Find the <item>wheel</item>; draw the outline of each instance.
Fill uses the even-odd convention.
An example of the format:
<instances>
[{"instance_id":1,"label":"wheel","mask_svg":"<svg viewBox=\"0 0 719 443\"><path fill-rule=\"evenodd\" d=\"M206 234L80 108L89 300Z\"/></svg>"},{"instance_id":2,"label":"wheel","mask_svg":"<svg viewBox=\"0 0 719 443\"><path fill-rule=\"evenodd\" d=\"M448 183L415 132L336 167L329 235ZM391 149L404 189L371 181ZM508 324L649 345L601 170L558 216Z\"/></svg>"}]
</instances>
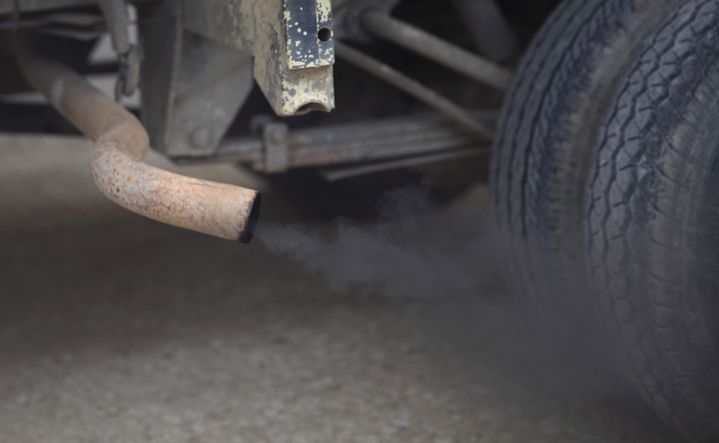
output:
<instances>
[{"instance_id":1,"label":"wheel","mask_svg":"<svg viewBox=\"0 0 719 443\"><path fill-rule=\"evenodd\" d=\"M566 0L560 4L535 38L522 63L515 83L505 103L498 133L493 150L492 171L493 201L500 234L509 249L508 254L512 264L510 281L516 282L516 290L560 333L575 329L596 314L587 308L586 274L582 262L584 254L582 241L583 197L593 143L602 121L601 117L611 102L617 84L638 52L643 37L653 29L676 0Z\"/></svg>"},{"instance_id":2,"label":"wheel","mask_svg":"<svg viewBox=\"0 0 719 443\"><path fill-rule=\"evenodd\" d=\"M664 419L693 441L719 441L719 269L719 3L715 0L687 0L678 6L647 40L645 48L625 78L602 131L588 186L586 228L592 278L611 333L615 337L628 368L644 397Z\"/></svg>"}]
</instances>

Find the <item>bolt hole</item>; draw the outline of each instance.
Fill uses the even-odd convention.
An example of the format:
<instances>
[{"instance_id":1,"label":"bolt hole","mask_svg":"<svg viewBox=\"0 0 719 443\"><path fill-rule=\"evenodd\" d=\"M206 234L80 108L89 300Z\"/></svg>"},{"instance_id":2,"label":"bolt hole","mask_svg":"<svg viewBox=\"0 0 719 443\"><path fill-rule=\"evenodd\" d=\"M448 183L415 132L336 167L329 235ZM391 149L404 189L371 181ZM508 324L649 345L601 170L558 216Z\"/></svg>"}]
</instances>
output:
<instances>
[{"instance_id":1,"label":"bolt hole","mask_svg":"<svg viewBox=\"0 0 719 443\"><path fill-rule=\"evenodd\" d=\"M323 28L319 29L318 34L318 39L323 42L325 42L329 41L332 37L332 30L329 28L324 27L326 28Z\"/></svg>"}]
</instances>

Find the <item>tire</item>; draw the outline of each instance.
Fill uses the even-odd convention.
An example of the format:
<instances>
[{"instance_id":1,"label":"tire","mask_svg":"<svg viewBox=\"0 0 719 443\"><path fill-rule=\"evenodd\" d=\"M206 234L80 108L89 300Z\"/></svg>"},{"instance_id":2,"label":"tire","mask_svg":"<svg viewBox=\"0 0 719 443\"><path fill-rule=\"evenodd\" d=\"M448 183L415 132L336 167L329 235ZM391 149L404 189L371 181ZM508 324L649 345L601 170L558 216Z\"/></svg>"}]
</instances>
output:
<instances>
[{"instance_id":1,"label":"tire","mask_svg":"<svg viewBox=\"0 0 719 443\"><path fill-rule=\"evenodd\" d=\"M628 369L644 398L664 419L692 441L719 441L719 257L719 3L715 0L685 0L670 13L668 17L646 41L645 48L624 79L601 134L588 188L586 228L591 275L611 335L615 338Z\"/></svg>"},{"instance_id":2,"label":"tire","mask_svg":"<svg viewBox=\"0 0 719 443\"><path fill-rule=\"evenodd\" d=\"M639 51L641 41L652 31L676 0L565 0L556 9L535 38L522 63L516 80L504 106L497 139L493 148L492 173L493 201L500 237L509 249L511 279L515 288L559 334L574 331L588 320L599 318L588 306L587 278L583 262L585 241L582 226L585 213L583 201L592 151L605 111L610 105L618 83Z\"/></svg>"}]
</instances>

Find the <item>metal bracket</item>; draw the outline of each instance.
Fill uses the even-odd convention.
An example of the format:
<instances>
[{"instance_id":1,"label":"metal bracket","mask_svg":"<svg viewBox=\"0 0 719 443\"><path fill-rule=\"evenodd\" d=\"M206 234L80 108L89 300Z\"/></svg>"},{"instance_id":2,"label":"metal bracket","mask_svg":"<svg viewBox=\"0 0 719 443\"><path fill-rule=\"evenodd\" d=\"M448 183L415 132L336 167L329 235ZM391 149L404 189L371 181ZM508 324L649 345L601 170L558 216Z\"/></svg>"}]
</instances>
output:
<instances>
[{"instance_id":1,"label":"metal bracket","mask_svg":"<svg viewBox=\"0 0 719 443\"><path fill-rule=\"evenodd\" d=\"M333 67L334 61L332 18L330 0L185 0L183 4L183 24L187 29L230 47L252 54L254 61L254 77L276 113L282 116L297 115L314 110L331 111L334 107Z\"/></svg>"},{"instance_id":2,"label":"metal bracket","mask_svg":"<svg viewBox=\"0 0 719 443\"><path fill-rule=\"evenodd\" d=\"M148 130L153 147L171 157L205 157L213 154L233 121L237 112L246 99L253 85L251 57L245 53L184 30L181 25L181 9L175 0L165 1L139 6L141 32L144 52L154 63L144 63L142 67L142 119Z\"/></svg>"},{"instance_id":3,"label":"metal bracket","mask_svg":"<svg viewBox=\"0 0 719 443\"><path fill-rule=\"evenodd\" d=\"M266 124L263 128L263 137L265 152L265 171L269 173L283 172L287 170L289 166L289 143L288 139L289 131L287 125L283 123L274 122Z\"/></svg>"}]
</instances>

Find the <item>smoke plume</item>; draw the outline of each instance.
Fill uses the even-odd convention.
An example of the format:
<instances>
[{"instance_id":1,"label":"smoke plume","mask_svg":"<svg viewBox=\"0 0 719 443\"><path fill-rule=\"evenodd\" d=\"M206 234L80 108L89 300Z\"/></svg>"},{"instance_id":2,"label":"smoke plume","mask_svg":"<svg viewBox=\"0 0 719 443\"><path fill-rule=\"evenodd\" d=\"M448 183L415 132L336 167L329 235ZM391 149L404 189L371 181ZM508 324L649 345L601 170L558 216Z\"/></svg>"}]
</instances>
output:
<instances>
[{"instance_id":1,"label":"smoke plume","mask_svg":"<svg viewBox=\"0 0 719 443\"><path fill-rule=\"evenodd\" d=\"M377 221L362 223L340 218L334 221L329 231L298 225L265 224L258 232L258 238L271 252L287 256L314 272L320 273L333 290L340 292L363 289L401 298L457 297L470 296L498 283L498 264L486 221L486 205L479 201L464 202L460 205L443 207L432 201L424 191L412 188L391 191L379 203Z\"/></svg>"}]
</instances>

